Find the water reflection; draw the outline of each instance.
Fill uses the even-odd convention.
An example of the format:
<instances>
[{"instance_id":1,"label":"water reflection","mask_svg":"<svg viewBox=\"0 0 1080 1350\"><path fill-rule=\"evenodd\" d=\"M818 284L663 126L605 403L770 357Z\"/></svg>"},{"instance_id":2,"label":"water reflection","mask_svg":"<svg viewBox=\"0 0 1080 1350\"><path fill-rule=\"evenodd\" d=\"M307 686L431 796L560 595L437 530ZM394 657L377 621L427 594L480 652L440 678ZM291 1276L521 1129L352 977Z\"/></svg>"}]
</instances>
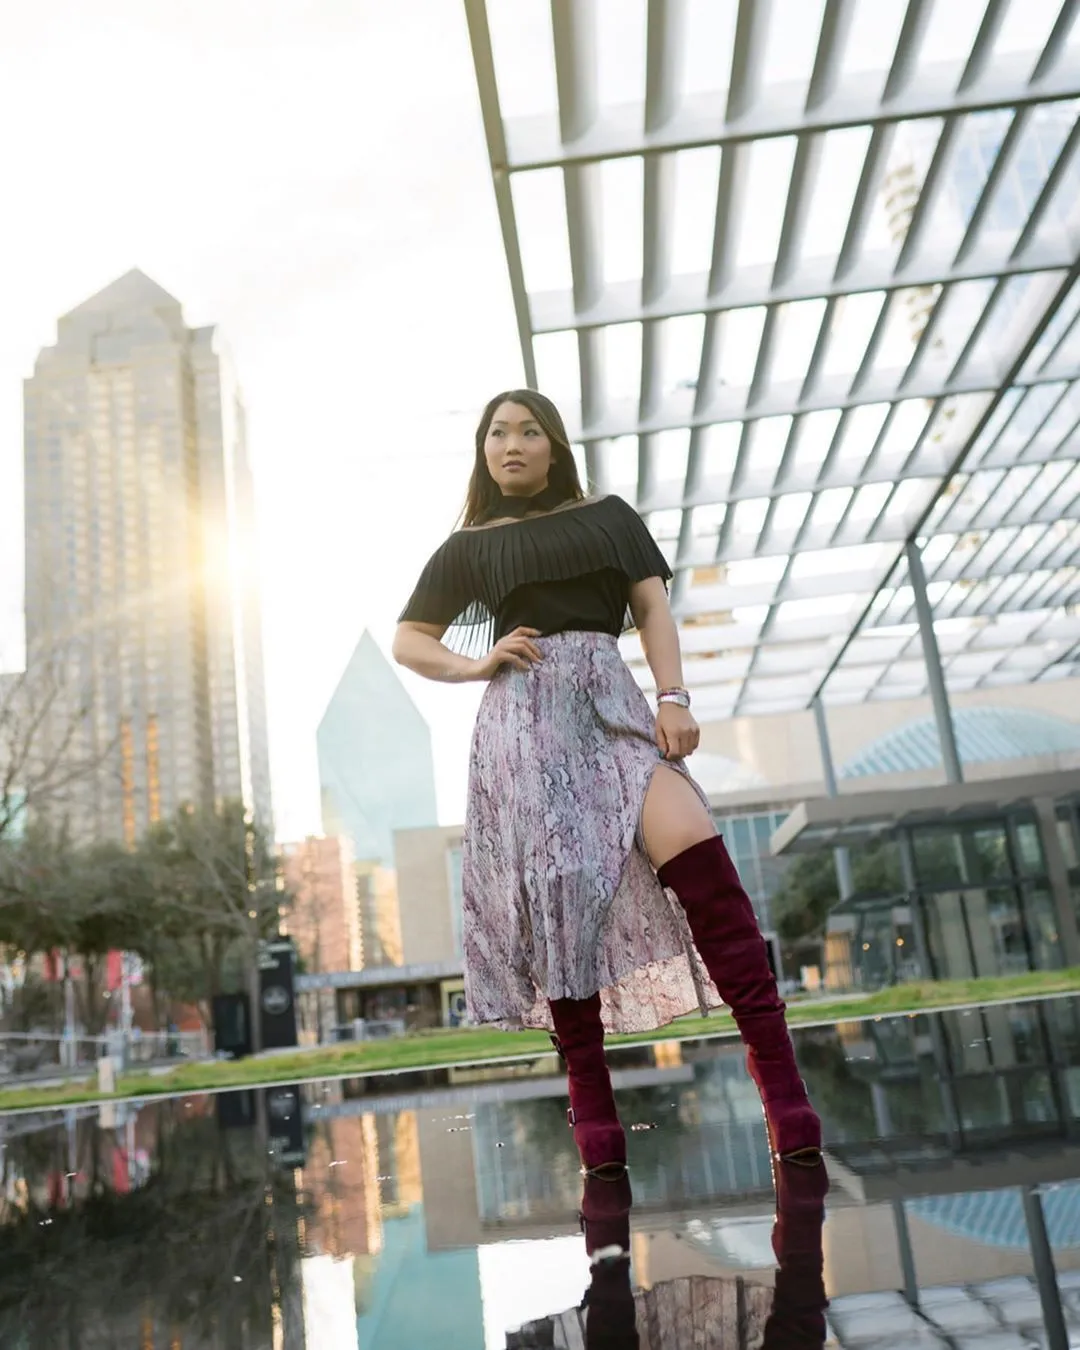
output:
<instances>
[{"instance_id":1,"label":"water reflection","mask_svg":"<svg viewBox=\"0 0 1080 1350\"><path fill-rule=\"evenodd\" d=\"M702 1310L701 1345L739 1345L724 1309L739 1308L762 1335L770 1313L801 1306L809 1331L774 1344L820 1344L821 1277L831 1297L830 1334L844 1347L880 1326L948 1337L956 1326L1040 1334L1048 1318L1080 1320L1080 1003L1055 1001L852 1023L800 1033L799 1060L825 1121L832 1186L823 1234L819 1216L785 1224L785 1194L777 1208L758 1102L736 1045L707 1041L628 1048L613 1056L620 1108L629 1129L633 1206L622 1196L606 1216L584 1195L564 1114L564 1087L553 1055L502 1068L458 1069L76 1111L0 1118L0 1346L17 1350L149 1346L204 1350L384 1350L438 1344L442 1350L502 1350L572 1314L597 1344L664 1345L660 1330L687 1308ZM798 1231L805 1249L787 1262L775 1246Z\"/></svg>"},{"instance_id":2,"label":"water reflection","mask_svg":"<svg viewBox=\"0 0 1080 1350\"><path fill-rule=\"evenodd\" d=\"M770 1241L777 1264L774 1287L740 1277L684 1276L635 1291L631 1271L631 1192L628 1178L616 1183L586 1178L581 1203L582 1226L591 1267L590 1283L579 1306L527 1325L506 1337L506 1350L528 1350L532 1347L585 1345L586 1350L639 1350L644 1338L650 1350L674 1350L689 1345L745 1350L752 1345L764 1350L809 1350L824 1346L826 1338L823 1233L827 1184L825 1169L780 1164L777 1177L777 1207Z\"/></svg>"}]
</instances>

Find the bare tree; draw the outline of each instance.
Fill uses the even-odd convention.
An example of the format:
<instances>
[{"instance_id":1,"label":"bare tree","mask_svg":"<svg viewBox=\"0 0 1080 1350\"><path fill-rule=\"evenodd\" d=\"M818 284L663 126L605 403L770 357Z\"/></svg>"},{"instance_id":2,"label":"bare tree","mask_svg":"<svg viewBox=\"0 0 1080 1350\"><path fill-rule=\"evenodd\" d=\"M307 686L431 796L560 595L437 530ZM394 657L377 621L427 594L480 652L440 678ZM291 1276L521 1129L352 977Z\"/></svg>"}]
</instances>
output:
<instances>
[{"instance_id":1,"label":"bare tree","mask_svg":"<svg viewBox=\"0 0 1080 1350\"><path fill-rule=\"evenodd\" d=\"M100 745L96 741L89 690L80 686L78 653L70 648L30 651L24 671L0 675L0 843L22 832L28 819L59 819L65 814L77 787L98 775L111 756L113 744Z\"/></svg>"}]
</instances>

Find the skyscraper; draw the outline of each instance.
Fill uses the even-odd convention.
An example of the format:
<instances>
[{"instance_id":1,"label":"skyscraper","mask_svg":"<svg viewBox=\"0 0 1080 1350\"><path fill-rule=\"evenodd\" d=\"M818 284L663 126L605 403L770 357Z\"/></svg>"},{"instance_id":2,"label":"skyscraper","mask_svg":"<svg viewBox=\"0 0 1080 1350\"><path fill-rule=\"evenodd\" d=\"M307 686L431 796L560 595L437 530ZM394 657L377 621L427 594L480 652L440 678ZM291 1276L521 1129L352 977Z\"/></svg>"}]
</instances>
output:
<instances>
[{"instance_id":1,"label":"skyscraper","mask_svg":"<svg viewBox=\"0 0 1080 1350\"><path fill-rule=\"evenodd\" d=\"M91 713L78 727L76 752L95 759L95 773L74 784L65 811L81 836L135 840L149 824L184 805L241 798L269 830L272 824L251 477L240 396L217 329L186 327L179 301L136 269L59 319L57 343L42 350L25 388L26 603L28 663L48 660L63 667L69 705L79 700ZM56 706L45 733L55 746L73 709Z\"/></svg>"},{"instance_id":2,"label":"skyscraper","mask_svg":"<svg viewBox=\"0 0 1080 1350\"><path fill-rule=\"evenodd\" d=\"M371 633L364 631L332 696L318 729L317 740L324 834L344 834L352 840L356 860L394 866L393 830L436 824L437 817L430 729Z\"/></svg>"}]
</instances>

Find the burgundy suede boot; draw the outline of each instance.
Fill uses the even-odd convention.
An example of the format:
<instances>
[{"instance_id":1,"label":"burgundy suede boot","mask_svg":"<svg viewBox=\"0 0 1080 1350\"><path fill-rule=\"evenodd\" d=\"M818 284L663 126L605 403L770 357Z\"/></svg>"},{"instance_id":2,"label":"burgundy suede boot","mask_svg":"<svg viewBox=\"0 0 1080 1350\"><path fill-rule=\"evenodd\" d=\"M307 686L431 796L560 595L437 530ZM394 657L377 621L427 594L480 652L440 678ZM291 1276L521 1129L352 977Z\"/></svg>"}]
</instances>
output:
<instances>
[{"instance_id":1,"label":"burgundy suede boot","mask_svg":"<svg viewBox=\"0 0 1080 1350\"><path fill-rule=\"evenodd\" d=\"M777 1185L777 1207L772 1243L777 1260L773 1307L765 1326L762 1350L819 1350L825 1344L827 1331L825 1315L828 1303L824 1282L823 1227L825 1217L824 1198L828 1188L824 1167L810 1169L779 1162L774 1167Z\"/></svg>"},{"instance_id":2,"label":"burgundy suede boot","mask_svg":"<svg viewBox=\"0 0 1080 1350\"><path fill-rule=\"evenodd\" d=\"M626 1137L618 1118L609 1072L604 1053L600 998L598 993L585 1000L560 999L549 1001L555 1031L554 1040L567 1068L570 1107L568 1117L581 1158L584 1172L616 1177L626 1170Z\"/></svg>"},{"instance_id":3,"label":"burgundy suede boot","mask_svg":"<svg viewBox=\"0 0 1080 1350\"><path fill-rule=\"evenodd\" d=\"M628 1172L624 1170L621 1175L611 1180L589 1173L585 1174L580 1211L580 1223L586 1242L586 1250L591 1262L621 1252L628 1255L630 1250L630 1224L629 1217L632 1205L632 1194Z\"/></svg>"},{"instance_id":4,"label":"burgundy suede boot","mask_svg":"<svg viewBox=\"0 0 1080 1350\"><path fill-rule=\"evenodd\" d=\"M761 1094L771 1150L778 1159L809 1166L822 1166L820 1121L808 1099L805 1085L799 1073L784 1016L785 1003L781 1000L752 905L719 835L689 847L663 865L657 873L662 884L674 892L685 909L694 942L717 989L731 1011L747 1050L747 1067Z\"/></svg>"}]
</instances>

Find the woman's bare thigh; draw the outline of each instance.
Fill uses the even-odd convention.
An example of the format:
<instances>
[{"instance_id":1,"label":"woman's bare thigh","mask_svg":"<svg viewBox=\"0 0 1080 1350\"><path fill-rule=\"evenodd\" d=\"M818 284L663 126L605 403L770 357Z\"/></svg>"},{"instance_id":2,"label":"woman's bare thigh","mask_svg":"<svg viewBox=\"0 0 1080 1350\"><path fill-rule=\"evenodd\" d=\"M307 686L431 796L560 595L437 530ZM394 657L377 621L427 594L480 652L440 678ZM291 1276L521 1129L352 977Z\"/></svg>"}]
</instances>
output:
<instances>
[{"instance_id":1,"label":"woman's bare thigh","mask_svg":"<svg viewBox=\"0 0 1080 1350\"><path fill-rule=\"evenodd\" d=\"M657 870L673 857L696 844L715 835L716 831L712 818L695 789L683 774L667 765L660 764L655 771L645 797L641 818L642 837L652 866Z\"/></svg>"}]
</instances>

